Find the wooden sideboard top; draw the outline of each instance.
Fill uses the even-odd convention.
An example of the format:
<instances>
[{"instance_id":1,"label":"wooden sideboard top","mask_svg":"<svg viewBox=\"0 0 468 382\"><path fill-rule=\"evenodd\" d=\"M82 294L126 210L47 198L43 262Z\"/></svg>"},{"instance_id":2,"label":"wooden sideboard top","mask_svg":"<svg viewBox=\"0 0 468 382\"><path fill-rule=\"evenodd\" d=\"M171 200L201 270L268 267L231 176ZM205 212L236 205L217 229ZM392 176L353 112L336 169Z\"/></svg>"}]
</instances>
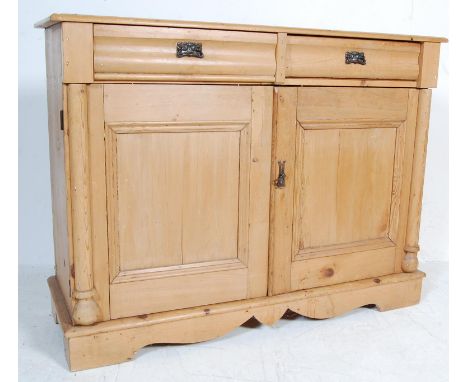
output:
<instances>
[{"instance_id":1,"label":"wooden sideboard top","mask_svg":"<svg viewBox=\"0 0 468 382\"><path fill-rule=\"evenodd\" d=\"M78 15L79 14L61 14L55 13L35 24L36 28L47 28L55 24L62 22L67 22L109 24L149 26L157 26L187 28L212 29L278 33L284 33L301 35L358 38L402 41L433 42L447 42L449 39L442 37L420 36L360 32L353 32L328 30L269 26L220 23L188 21L160 20L155 19L133 18L106 16Z\"/></svg>"}]
</instances>

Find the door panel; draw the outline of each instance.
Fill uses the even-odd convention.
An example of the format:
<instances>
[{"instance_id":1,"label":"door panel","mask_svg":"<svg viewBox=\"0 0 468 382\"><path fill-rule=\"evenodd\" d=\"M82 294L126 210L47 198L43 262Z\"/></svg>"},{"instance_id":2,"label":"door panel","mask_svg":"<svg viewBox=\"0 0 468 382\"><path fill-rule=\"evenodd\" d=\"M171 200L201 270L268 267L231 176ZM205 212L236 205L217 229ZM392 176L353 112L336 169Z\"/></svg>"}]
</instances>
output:
<instances>
[{"instance_id":1,"label":"door panel","mask_svg":"<svg viewBox=\"0 0 468 382\"><path fill-rule=\"evenodd\" d=\"M272 163L286 159L286 188L272 187L271 239L271 263L269 293L274 294L389 274L397 271L397 260L403 253L405 218L408 197L415 119L417 93L412 90L400 89L300 88L293 90L277 89L278 99L286 101L277 103L278 122L275 127L276 144ZM293 142L294 151L284 145L282 141ZM290 103L296 106L296 111L284 106ZM282 238L275 237L274 233L283 230Z\"/></svg>"},{"instance_id":2,"label":"door panel","mask_svg":"<svg viewBox=\"0 0 468 382\"><path fill-rule=\"evenodd\" d=\"M181 133L177 132L165 133L147 133L119 134L116 147L118 168L117 184L118 196L116 200L119 225L119 240L120 270L127 270L158 267L226 259L237 258L239 159L240 132L218 132L215 125L212 132ZM140 205L146 208L134 208Z\"/></svg>"},{"instance_id":3,"label":"door panel","mask_svg":"<svg viewBox=\"0 0 468 382\"><path fill-rule=\"evenodd\" d=\"M296 211L294 224L295 236L294 243L297 249L297 254L305 254L319 247L382 238L388 233L396 129L379 128L351 129L299 130L297 135L298 139L298 162L296 166L296 184L297 200L294 210Z\"/></svg>"},{"instance_id":4,"label":"door panel","mask_svg":"<svg viewBox=\"0 0 468 382\"><path fill-rule=\"evenodd\" d=\"M111 317L115 318L267 295L268 198L259 202L256 198L268 195L271 145L271 119L263 117L272 114L272 87L189 86L175 85L104 85L108 216L109 238L110 297ZM235 100L239 109L237 113L232 113L230 100ZM168 98L180 106L165 107ZM261 207L253 210L248 207L258 201Z\"/></svg>"}]
</instances>

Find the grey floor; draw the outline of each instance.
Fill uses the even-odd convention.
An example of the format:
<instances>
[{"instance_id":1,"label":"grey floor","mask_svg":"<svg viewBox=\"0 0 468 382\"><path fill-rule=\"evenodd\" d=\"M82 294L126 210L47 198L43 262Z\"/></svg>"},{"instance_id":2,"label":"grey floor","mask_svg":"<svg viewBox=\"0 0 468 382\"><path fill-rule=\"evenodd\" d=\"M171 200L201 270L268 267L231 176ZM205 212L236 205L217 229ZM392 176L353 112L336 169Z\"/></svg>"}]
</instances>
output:
<instances>
[{"instance_id":1,"label":"grey floor","mask_svg":"<svg viewBox=\"0 0 468 382\"><path fill-rule=\"evenodd\" d=\"M381 313L371 309L358 309L336 318L324 320L312 320L301 317L291 320L281 320L272 327L262 326L255 328L240 327L222 338L194 345L152 346L141 349L134 360L118 365L72 373L67 369L59 327L52 322L46 279L52 273L51 269L35 267L20 267L19 280L19 380L28 382L45 381L141 382L146 381L253 381L335 381L358 382L412 381L448 381L448 264L441 262L426 262L419 267L428 274L424 282L422 301L418 306Z\"/></svg>"}]
</instances>

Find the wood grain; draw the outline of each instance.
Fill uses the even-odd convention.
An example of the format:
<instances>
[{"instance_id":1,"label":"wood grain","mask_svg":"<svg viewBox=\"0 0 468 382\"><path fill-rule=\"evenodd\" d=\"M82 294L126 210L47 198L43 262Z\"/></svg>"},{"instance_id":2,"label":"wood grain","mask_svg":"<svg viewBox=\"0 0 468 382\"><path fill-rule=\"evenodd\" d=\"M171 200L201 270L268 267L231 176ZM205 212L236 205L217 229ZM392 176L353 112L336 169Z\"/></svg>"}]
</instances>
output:
<instances>
[{"instance_id":1,"label":"wood grain","mask_svg":"<svg viewBox=\"0 0 468 382\"><path fill-rule=\"evenodd\" d=\"M110 320L109 303L108 234L107 230L106 185L104 131L103 94L103 86L98 84L92 84L87 87L87 96L88 124L89 132L88 141L89 145L90 171L90 201L92 233L91 240L93 252L93 275L94 287L96 291L95 298L102 314L102 320Z\"/></svg>"},{"instance_id":2,"label":"wood grain","mask_svg":"<svg viewBox=\"0 0 468 382\"><path fill-rule=\"evenodd\" d=\"M397 80L384 80L362 79L346 79L324 78L285 78L283 85L308 86L338 87L366 87L389 88L411 88L416 87L417 81Z\"/></svg>"},{"instance_id":3,"label":"wood grain","mask_svg":"<svg viewBox=\"0 0 468 382\"><path fill-rule=\"evenodd\" d=\"M319 88L298 88L298 113L297 118L302 124L310 122L344 121L347 123L351 121L362 123L369 122L403 121L406 119L407 97L407 90L395 89L372 89L364 88L360 89L350 88L335 88L331 87Z\"/></svg>"},{"instance_id":4,"label":"wood grain","mask_svg":"<svg viewBox=\"0 0 468 382\"><path fill-rule=\"evenodd\" d=\"M408 222L406 234L406 238L405 255L403 259L402 266L403 271L408 272L413 272L417 270L418 264L417 255L419 251L419 232L422 202L427 144L429 123L429 113L431 101L431 90L426 89L419 92L419 100L417 112L417 120L415 136L414 153L412 168L411 187L408 215Z\"/></svg>"},{"instance_id":5,"label":"wood grain","mask_svg":"<svg viewBox=\"0 0 468 382\"><path fill-rule=\"evenodd\" d=\"M421 43L421 52L419 58L419 75L417 85L418 88L433 88L437 87L438 73L439 65L440 47L440 43Z\"/></svg>"},{"instance_id":6,"label":"wood grain","mask_svg":"<svg viewBox=\"0 0 468 382\"><path fill-rule=\"evenodd\" d=\"M395 247L395 243L388 237L382 237L375 239L367 239L365 240L348 242L340 244L334 244L322 246L311 247L297 250L297 254L294 256L294 260L297 261L343 254L351 252L358 252L390 247Z\"/></svg>"},{"instance_id":7,"label":"wood grain","mask_svg":"<svg viewBox=\"0 0 468 382\"><path fill-rule=\"evenodd\" d=\"M398 274L328 286L274 296L253 299L141 316L113 320L88 327L72 327L67 311L63 307L63 299L54 277L48 280L59 321L63 330L67 357L70 369L74 371L117 363L131 359L141 347L154 343L191 343L209 340L226 334L254 316L263 323L270 325L277 321L288 309L306 317L322 319L336 316L356 308L370 304L376 304L378 309L382 311L413 305L419 302L421 290L421 284L424 273L416 272L409 274Z\"/></svg>"},{"instance_id":8,"label":"wood grain","mask_svg":"<svg viewBox=\"0 0 468 382\"><path fill-rule=\"evenodd\" d=\"M420 45L416 43L409 43L355 39L343 39L319 37L288 36L287 43L285 76L288 78L293 77L305 78L309 77L350 79L355 78L397 80L417 80L419 71L419 55ZM366 65L345 63L345 52L356 51L365 53Z\"/></svg>"},{"instance_id":9,"label":"wood grain","mask_svg":"<svg viewBox=\"0 0 468 382\"><path fill-rule=\"evenodd\" d=\"M46 49L47 91L49 142L49 149L51 184L53 227L55 266L55 272L59 284L65 298L67 309L71 312L73 308L71 271L73 262L71 239L71 226L68 221L70 205L68 185L68 149L65 140L66 131L61 131L60 110L66 120L66 111L64 114L64 90L62 84L62 52L61 25L55 25L45 31Z\"/></svg>"},{"instance_id":10,"label":"wood grain","mask_svg":"<svg viewBox=\"0 0 468 382\"><path fill-rule=\"evenodd\" d=\"M401 190L399 199L398 226L394 229L390 230L390 237L396 244L395 272L402 272L402 261L405 255L406 231L409 223L408 218L411 181L412 175L412 171L413 155L415 143L415 134L417 119L419 91L416 89L408 89L407 117L403 127L405 128L404 149L397 149L397 153L402 150L405 154L399 154L402 159L401 174L398 170L394 176L401 175L401 180L396 181L401 183L400 188ZM396 218L392 213L391 219Z\"/></svg>"},{"instance_id":11,"label":"wood grain","mask_svg":"<svg viewBox=\"0 0 468 382\"><path fill-rule=\"evenodd\" d=\"M36 23L34 27L41 28L47 28L54 24L66 21L83 23L83 22L99 24L133 25L150 26L161 26L181 28L191 28L246 31L261 32L284 33L302 35L325 36L375 39L390 40L447 42L447 38L441 37L391 34L326 30L301 28L239 24L218 23L194 21L164 20L137 18L129 18L109 16L101 16L53 13L48 17Z\"/></svg>"},{"instance_id":12,"label":"wood grain","mask_svg":"<svg viewBox=\"0 0 468 382\"><path fill-rule=\"evenodd\" d=\"M419 302L423 273L417 271L418 242L431 90L436 84L441 38L292 28L55 14L38 26L46 28L46 46L50 152L56 276L49 279L53 303L52 314L64 331L66 353L72 371L129 360L139 348L154 343L193 343L221 336L253 317L271 326L289 310L311 318L328 318L367 304L376 304L382 311ZM176 43L182 41L202 42L204 58L176 57ZM343 56L349 51L364 52L367 65L346 64ZM278 161L285 162L285 186L277 187ZM61 132L60 111L63 107L63 128Z\"/></svg>"},{"instance_id":13,"label":"wood grain","mask_svg":"<svg viewBox=\"0 0 468 382\"><path fill-rule=\"evenodd\" d=\"M370 129L299 131L297 136L303 136L303 142L298 142L296 148L304 158L296 163L295 205L296 217L293 224L295 233L295 245L300 250L312 247L375 239L385 237L388 231L394 162L395 129L368 128Z\"/></svg>"},{"instance_id":14,"label":"wood grain","mask_svg":"<svg viewBox=\"0 0 468 382\"><path fill-rule=\"evenodd\" d=\"M176 76L181 80L209 79L209 76L223 76L227 79L230 75L237 81L244 76L248 79L255 77L264 76L266 82L272 82L276 70L275 60L276 34L223 31L208 31L196 29L164 28L106 25L94 25L94 64L95 76L96 80L119 78L123 75L126 80L138 80L141 74L158 77L163 76ZM176 44L181 41L195 41L202 44L204 58L176 57Z\"/></svg>"},{"instance_id":15,"label":"wood grain","mask_svg":"<svg viewBox=\"0 0 468 382\"><path fill-rule=\"evenodd\" d=\"M268 279L268 248L269 226L269 204L271 161L273 99L273 88L266 86L252 88L252 133L251 138L249 196L249 232L248 265L249 269L248 282L248 298L266 296Z\"/></svg>"},{"instance_id":16,"label":"wood grain","mask_svg":"<svg viewBox=\"0 0 468 382\"><path fill-rule=\"evenodd\" d=\"M210 132L183 133L174 125L171 133L132 133L118 134L116 151L118 172L116 182L113 186L118 194L116 223L119 228L118 234L120 267L121 271L226 259L237 258L237 238L239 214L238 207L239 159L240 132L219 132L213 125Z\"/></svg>"},{"instance_id":17,"label":"wood grain","mask_svg":"<svg viewBox=\"0 0 468 382\"><path fill-rule=\"evenodd\" d=\"M272 194L270 245L271 260L270 275L276 271L281 275L280 282L290 277L290 285L284 291L319 285L313 265L328 261L332 264L339 261L339 276L326 278L327 282L343 282L350 278L391 273L402 253L401 244L405 233L401 230L406 224L405 204L408 197L408 159L412 154L407 146L413 139L411 134L414 129L413 95L404 89L299 88L297 102L297 121L275 125L282 127L274 134L282 134L282 144L292 151L292 170L287 171L287 180L294 176L292 187L292 203L283 198L279 205L286 215L277 215L276 194ZM347 256L353 255L367 260L362 262L347 262ZM272 246L283 239L284 248L277 253ZM274 235L276 224L286 228L282 235ZM281 120L283 112L278 105L276 120ZM371 272L366 276L355 276L366 271ZM385 257L379 257L375 253L385 253ZM270 284L276 280L271 276ZM360 264L357 271L354 264Z\"/></svg>"},{"instance_id":18,"label":"wood grain","mask_svg":"<svg viewBox=\"0 0 468 382\"><path fill-rule=\"evenodd\" d=\"M206 272L194 274L186 274L163 278L155 278L142 281L111 284L110 289L110 296L111 318L128 317L156 312L161 312L196 306L200 306L227 301L242 300L247 298L247 279L248 269L244 267L240 269L223 269L217 272Z\"/></svg>"},{"instance_id":19,"label":"wood grain","mask_svg":"<svg viewBox=\"0 0 468 382\"><path fill-rule=\"evenodd\" d=\"M115 318L223 301L266 295L267 281L268 200L271 142L272 87L243 88L220 86L192 86L148 85L144 86L104 85L104 111L106 127L106 162L108 203L111 318ZM160 107L170 100L175 103L166 108ZM130 295L146 296L131 301ZM180 290L180 294L174 294L175 289ZM233 103L238 108L231 110Z\"/></svg>"},{"instance_id":20,"label":"wood grain","mask_svg":"<svg viewBox=\"0 0 468 382\"><path fill-rule=\"evenodd\" d=\"M201 84L211 84L215 83L224 84L255 84L274 83L274 77L270 76L256 75L258 76L242 75L220 75L186 74L182 75L176 74L168 74L126 73L100 73L95 75L95 82L100 83L133 83L137 82L146 83L170 83L175 84L180 83Z\"/></svg>"},{"instance_id":21,"label":"wood grain","mask_svg":"<svg viewBox=\"0 0 468 382\"><path fill-rule=\"evenodd\" d=\"M291 267L291 290L297 290L337 284L345 282L392 274L394 270L395 254L395 249L393 245L392 247L354 252L349 251L345 254L303 260L299 261L293 261Z\"/></svg>"},{"instance_id":22,"label":"wood grain","mask_svg":"<svg viewBox=\"0 0 468 382\"><path fill-rule=\"evenodd\" d=\"M286 60L287 38L287 33L278 33L276 49L276 68L275 83L279 84L284 83L286 75L285 73L286 65Z\"/></svg>"},{"instance_id":23,"label":"wood grain","mask_svg":"<svg viewBox=\"0 0 468 382\"><path fill-rule=\"evenodd\" d=\"M139 122L190 122L199 121L203 122L216 121L249 121L251 117L251 87L245 86L234 87L222 85L218 86L166 85L157 86L114 84L105 84L104 89L104 98L105 102L104 109L106 123L115 122L134 122L137 117Z\"/></svg>"},{"instance_id":24,"label":"wood grain","mask_svg":"<svg viewBox=\"0 0 468 382\"><path fill-rule=\"evenodd\" d=\"M73 254L74 258L72 276L74 280L73 298L77 301L73 309L73 323L80 325L90 325L102 319L102 314L95 300L96 294L94 287L93 258L90 183L89 140L87 86L80 84L72 84L67 86L67 102L68 124L70 168L71 211Z\"/></svg>"},{"instance_id":25,"label":"wood grain","mask_svg":"<svg viewBox=\"0 0 468 382\"><path fill-rule=\"evenodd\" d=\"M62 27L63 55L63 83L90 83L94 81L93 58L93 24L89 23L81 23L63 22Z\"/></svg>"},{"instance_id":26,"label":"wood grain","mask_svg":"<svg viewBox=\"0 0 468 382\"><path fill-rule=\"evenodd\" d=\"M271 176L272 180L270 202L270 214L269 271L268 294L273 295L284 293L290 290L290 264L292 232L293 203L294 193L294 173L296 128L297 88L280 87L275 89L275 115L273 127L273 141L271 169ZM282 188L275 187L274 182L278 175L278 161L285 161L286 187Z\"/></svg>"}]
</instances>

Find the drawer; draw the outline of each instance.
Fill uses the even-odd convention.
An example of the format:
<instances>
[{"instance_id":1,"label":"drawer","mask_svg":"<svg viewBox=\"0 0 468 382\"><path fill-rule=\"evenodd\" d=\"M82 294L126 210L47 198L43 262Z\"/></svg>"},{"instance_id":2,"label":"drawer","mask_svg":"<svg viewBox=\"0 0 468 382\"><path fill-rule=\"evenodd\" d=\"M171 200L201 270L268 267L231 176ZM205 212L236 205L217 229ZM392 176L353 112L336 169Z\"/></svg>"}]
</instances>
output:
<instances>
[{"instance_id":1,"label":"drawer","mask_svg":"<svg viewBox=\"0 0 468 382\"><path fill-rule=\"evenodd\" d=\"M287 36L285 76L291 78L322 78L355 79L409 80L417 80L419 72L419 59L420 45L415 43L358 39L294 36Z\"/></svg>"},{"instance_id":2,"label":"drawer","mask_svg":"<svg viewBox=\"0 0 468 382\"><path fill-rule=\"evenodd\" d=\"M275 33L265 33L177 28L107 25L94 25L94 76L96 80L147 81L201 82L208 81L231 82L273 82L276 69L275 52L277 38Z\"/></svg>"}]
</instances>

